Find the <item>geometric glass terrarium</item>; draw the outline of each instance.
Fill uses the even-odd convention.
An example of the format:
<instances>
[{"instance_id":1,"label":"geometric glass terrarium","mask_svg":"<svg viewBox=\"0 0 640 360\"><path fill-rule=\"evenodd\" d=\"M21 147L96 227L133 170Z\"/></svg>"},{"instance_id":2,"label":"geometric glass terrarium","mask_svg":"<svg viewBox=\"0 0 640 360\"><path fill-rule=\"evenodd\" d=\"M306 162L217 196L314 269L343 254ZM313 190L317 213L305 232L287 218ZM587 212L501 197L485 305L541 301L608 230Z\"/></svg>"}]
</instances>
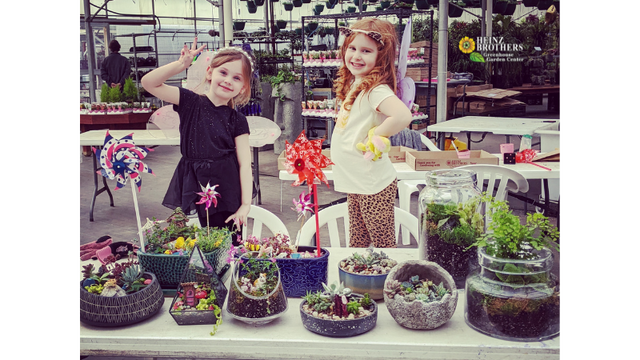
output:
<instances>
[{"instance_id":1,"label":"geometric glass terrarium","mask_svg":"<svg viewBox=\"0 0 640 360\"><path fill-rule=\"evenodd\" d=\"M227 288L215 271L212 265L208 263L197 244L195 244L190 256L187 266L185 268L169 311L174 320L180 325L207 324L214 324L214 334L218 324L222 322L220 313L227 295Z\"/></svg>"}]
</instances>

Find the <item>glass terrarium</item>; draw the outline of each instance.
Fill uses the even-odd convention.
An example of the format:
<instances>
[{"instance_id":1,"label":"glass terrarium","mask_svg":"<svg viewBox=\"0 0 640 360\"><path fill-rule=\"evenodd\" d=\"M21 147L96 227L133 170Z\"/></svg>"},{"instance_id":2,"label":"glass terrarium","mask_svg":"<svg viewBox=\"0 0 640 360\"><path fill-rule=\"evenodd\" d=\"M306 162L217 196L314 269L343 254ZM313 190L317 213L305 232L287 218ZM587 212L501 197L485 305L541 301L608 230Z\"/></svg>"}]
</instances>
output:
<instances>
[{"instance_id":1,"label":"glass terrarium","mask_svg":"<svg viewBox=\"0 0 640 360\"><path fill-rule=\"evenodd\" d=\"M467 250L484 230L484 220L480 205L481 193L476 184L476 173L469 170L455 169L429 171L426 175L426 185L419 195L419 258L437 263L443 267L454 279L458 288L462 288L471 264L475 263L476 253L475 249Z\"/></svg>"},{"instance_id":2,"label":"glass terrarium","mask_svg":"<svg viewBox=\"0 0 640 360\"><path fill-rule=\"evenodd\" d=\"M547 249L533 251L534 255L531 259L511 259L499 258L488 255L483 247L478 249L478 260L480 267L472 271L466 281L465 321L472 328L487 335L505 340L520 341L542 341L558 335L560 324L560 295L558 282L551 273L553 259L551 251Z\"/></svg>"}]
</instances>

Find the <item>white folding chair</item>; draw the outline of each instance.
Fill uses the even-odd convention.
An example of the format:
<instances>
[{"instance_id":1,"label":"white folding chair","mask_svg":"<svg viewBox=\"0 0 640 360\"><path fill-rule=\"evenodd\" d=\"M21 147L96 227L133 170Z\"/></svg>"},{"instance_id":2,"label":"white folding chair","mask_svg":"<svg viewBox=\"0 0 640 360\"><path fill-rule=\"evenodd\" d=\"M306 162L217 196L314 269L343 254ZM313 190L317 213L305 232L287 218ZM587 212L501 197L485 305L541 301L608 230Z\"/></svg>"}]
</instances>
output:
<instances>
[{"instance_id":1,"label":"white folding chair","mask_svg":"<svg viewBox=\"0 0 640 360\"><path fill-rule=\"evenodd\" d=\"M278 234L289 236L289 234L285 224L273 213L265 209L255 205L251 205L250 211L248 215L248 220L252 219L253 224L251 234L257 238L261 238L263 225L267 227L271 231L273 235ZM246 239L248 235L247 225L245 223L242 227L242 239ZM187 224L188 225L194 224L201 226L197 215L195 218L191 218Z\"/></svg>"},{"instance_id":2,"label":"white folding chair","mask_svg":"<svg viewBox=\"0 0 640 360\"><path fill-rule=\"evenodd\" d=\"M506 200L508 195L508 191L516 193L519 192L526 193L529 188L528 181L521 174L514 170L496 165L484 165L479 164L475 165L468 165L459 167L456 169L473 170L477 175L477 182L480 189L491 195L497 200ZM485 180L488 183L485 185Z\"/></svg>"},{"instance_id":3,"label":"white folding chair","mask_svg":"<svg viewBox=\"0 0 640 360\"><path fill-rule=\"evenodd\" d=\"M347 203L336 204L319 211L319 227L321 228L325 225L327 225L329 232L330 247L341 247L340 238L340 232L338 228L338 222L340 218L344 228L344 236L346 247L349 247L349 225ZM411 214L397 207L394 207L395 233L397 241L401 224L406 230L402 232L408 231L418 242L418 219ZM316 227L315 220L315 214L310 219L306 221L301 230L300 245L315 245L315 240Z\"/></svg>"}]
</instances>

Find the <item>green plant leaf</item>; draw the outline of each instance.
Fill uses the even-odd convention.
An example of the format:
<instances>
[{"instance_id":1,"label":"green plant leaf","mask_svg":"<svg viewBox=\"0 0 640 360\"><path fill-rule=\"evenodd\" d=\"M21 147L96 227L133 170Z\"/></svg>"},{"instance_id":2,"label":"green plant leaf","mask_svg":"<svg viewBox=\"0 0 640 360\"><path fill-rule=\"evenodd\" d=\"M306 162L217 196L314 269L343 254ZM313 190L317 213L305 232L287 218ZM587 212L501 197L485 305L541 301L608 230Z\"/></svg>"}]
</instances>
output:
<instances>
[{"instance_id":1,"label":"green plant leaf","mask_svg":"<svg viewBox=\"0 0 640 360\"><path fill-rule=\"evenodd\" d=\"M472 52L470 55L470 60L474 62L479 62L484 63L485 61L484 57L479 53L477 52Z\"/></svg>"}]
</instances>

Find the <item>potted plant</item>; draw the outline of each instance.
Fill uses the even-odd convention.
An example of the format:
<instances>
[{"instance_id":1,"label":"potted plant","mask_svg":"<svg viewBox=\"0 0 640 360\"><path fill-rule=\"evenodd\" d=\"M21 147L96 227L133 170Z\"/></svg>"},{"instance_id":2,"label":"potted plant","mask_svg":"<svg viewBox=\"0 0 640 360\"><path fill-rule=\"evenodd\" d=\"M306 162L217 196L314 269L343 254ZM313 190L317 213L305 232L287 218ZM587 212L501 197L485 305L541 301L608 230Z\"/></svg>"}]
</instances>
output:
<instances>
[{"instance_id":1,"label":"potted plant","mask_svg":"<svg viewBox=\"0 0 640 360\"><path fill-rule=\"evenodd\" d=\"M310 0L302 0L303 3L308 4L312 1Z\"/></svg>"},{"instance_id":2,"label":"potted plant","mask_svg":"<svg viewBox=\"0 0 640 360\"><path fill-rule=\"evenodd\" d=\"M391 4L391 2L389 1L382 1L381 0L380 5L383 9L389 8Z\"/></svg>"},{"instance_id":3,"label":"potted plant","mask_svg":"<svg viewBox=\"0 0 640 360\"><path fill-rule=\"evenodd\" d=\"M243 31L245 27L245 22L243 21L234 21L233 23L233 27L234 31Z\"/></svg>"},{"instance_id":4,"label":"potted plant","mask_svg":"<svg viewBox=\"0 0 640 360\"><path fill-rule=\"evenodd\" d=\"M283 2L284 8L287 11L292 11L294 6L292 2Z\"/></svg>"},{"instance_id":5,"label":"potted plant","mask_svg":"<svg viewBox=\"0 0 640 360\"><path fill-rule=\"evenodd\" d=\"M350 6L347 8L347 12L350 13L355 13L357 9L355 6Z\"/></svg>"},{"instance_id":6,"label":"potted plant","mask_svg":"<svg viewBox=\"0 0 640 360\"><path fill-rule=\"evenodd\" d=\"M466 286L465 320L470 327L489 336L507 340L526 341L541 341L559 335L559 312L560 306L559 285L550 272L554 260L550 248L558 249L559 230L544 215L537 213L527 215L526 222L522 224L519 217L511 212L507 203L502 201L491 204L491 222L486 233L481 236L473 245L478 247L478 260L480 267L467 277Z\"/></svg>"},{"instance_id":7,"label":"potted plant","mask_svg":"<svg viewBox=\"0 0 640 360\"><path fill-rule=\"evenodd\" d=\"M319 4L315 5L315 8L318 14L322 13L324 9L324 5L322 4Z\"/></svg>"},{"instance_id":8,"label":"potted plant","mask_svg":"<svg viewBox=\"0 0 640 360\"><path fill-rule=\"evenodd\" d=\"M368 293L373 300L383 299L383 292L384 284L388 274L393 267L397 265L397 261L389 258L384 252L380 251L379 253L374 251L373 244L366 250L364 256L356 253L340 261L338 266L340 282L344 282L346 286L361 294Z\"/></svg>"},{"instance_id":9,"label":"potted plant","mask_svg":"<svg viewBox=\"0 0 640 360\"><path fill-rule=\"evenodd\" d=\"M426 10L430 8L430 5L427 0L416 0L415 5L416 3L416 8L420 10Z\"/></svg>"},{"instance_id":10,"label":"potted plant","mask_svg":"<svg viewBox=\"0 0 640 360\"><path fill-rule=\"evenodd\" d=\"M196 243L203 252L206 259L214 268L219 277L224 280L228 277L227 271L230 267L226 262L226 254L230 247L232 232L226 229L208 228L199 228L195 226L186 226L188 219L179 207L164 221L150 220L142 227L146 239L144 252L138 251L137 255L141 264L156 275L162 287L174 289L179 285L181 276L187 264L188 257Z\"/></svg>"},{"instance_id":11,"label":"potted plant","mask_svg":"<svg viewBox=\"0 0 640 360\"><path fill-rule=\"evenodd\" d=\"M310 22L309 22L308 26L310 31L312 32L316 30L318 26L318 22L316 21L312 21Z\"/></svg>"},{"instance_id":12,"label":"potted plant","mask_svg":"<svg viewBox=\"0 0 640 360\"><path fill-rule=\"evenodd\" d=\"M175 295L169 310L170 314L174 319L178 325L213 324L213 331L209 333L212 337L216 333L218 328L222 323L221 311L227 294L227 290L224 284L217 275L200 250L198 245L196 244L189 258L188 264L185 268Z\"/></svg>"},{"instance_id":13,"label":"potted plant","mask_svg":"<svg viewBox=\"0 0 640 360\"><path fill-rule=\"evenodd\" d=\"M269 78L269 81L272 87L272 96L280 99L280 101L285 101L287 98L292 99L292 85L296 83L297 80L295 74L287 68L282 68L284 69L279 70L277 75Z\"/></svg>"},{"instance_id":14,"label":"potted plant","mask_svg":"<svg viewBox=\"0 0 640 360\"><path fill-rule=\"evenodd\" d=\"M336 2L326 1L325 4L326 8L329 9L334 9L334 8L336 4Z\"/></svg>"},{"instance_id":15,"label":"potted plant","mask_svg":"<svg viewBox=\"0 0 640 360\"><path fill-rule=\"evenodd\" d=\"M298 8L302 6L303 2L303 0L294 0L292 1L294 6L294 7L298 7Z\"/></svg>"},{"instance_id":16,"label":"potted plant","mask_svg":"<svg viewBox=\"0 0 640 360\"><path fill-rule=\"evenodd\" d=\"M469 266L476 257L475 252L467 250L484 231L484 221L480 206L484 201L488 201L488 197L474 196L468 200L459 203L447 202L449 203L429 202L424 203L425 211L421 213L420 236L424 241L424 249L419 249L426 254L422 258L436 263L443 267L454 279L458 287L462 287L469 272Z\"/></svg>"},{"instance_id":17,"label":"potted plant","mask_svg":"<svg viewBox=\"0 0 640 360\"><path fill-rule=\"evenodd\" d=\"M162 307L164 300L162 290L154 274L145 270L131 254L126 260L118 262L115 256L110 255L104 260L104 264L96 272L93 263L83 266L82 279L80 286L80 322L95 326L108 327L128 325L136 323L149 318L158 312Z\"/></svg>"},{"instance_id":18,"label":"potted plant","mask_svg":"<svg viewBox=\"0 0 640 360\"><path fill-rule=\"evenodd\" d=\"M286 28L287 22L284 20L278 20L277 19L276 24L279 29L284 29Z\"/></svg>"},{"instance_id":19,"label":"potted plant","mask_svg":"<svg viewBox=\"0 0 640 360\"><path fill-rule=\"evenodd\" d=\"M449 273L436 263L423 260L410 260L399 264L390 271L384 286L384 301L389 312L397 323L404 327L412 329L434 329L446 323L453 315L457 306L458 296L457 288L453 279Z\"/></svg>"},{"instance_id":20,"label":"potted plant","mask_svg":"<svg viewBox=\"0 0 640 360\"><path fill-rule=\"evenodd\" d=\"M299 308L303 325L309 331L322 335L336 337L346 337L358 335L366 332L375 327L377 320L377 304L366 294L362 295L354 293L341 283L337 286L336 282L329 286L323 283L324 291L311 292L304 296Z\"/></svg>"},{"instance_id":21,"label":"potted plant","mask_svg":"<svg viewBox=\"0 0 640 360\"><path fill-rule=\"evenodd\" d=\"M281 316L287 309L288 304L281 280L281 276L275 258L259 258L257 252L246 253L237 258L234 257L235 253L233 247L229 253L228 262L236 262L232 275L227 304L227 312L233 318L250 324L257 325L268 323Z\"/></svg>"},{"instance_id":22,"label":"potted plant","mask_svg":"<svg viewBox=\"0 0 640 360\"><path fill-rule=\"evenodd\" d=\"M252 14L257 12L257 6L255 2L250 0L248 1L247 2L247 6L248 12Z\"/></svg>"},{"instance_id":23,"label":"potted plant","mask_svg":"<svg viewBox=\"0 0 640 360\"><path fill-rule=\"evenodd\" d=\"M321 282L326 282L328 275L328 262L329 252L324 248L321 249L321 256L317 257L315 253L315 247L309 246L298 246L291 244L289 236L277 234L275 236L258 239L250 235L243 245L238 251L242 253L257 251L258 257L274 258L280 271L282 286L287 297L301 297L309 291L317 291L322 289Z\"/></svg>"}]
</instances>

